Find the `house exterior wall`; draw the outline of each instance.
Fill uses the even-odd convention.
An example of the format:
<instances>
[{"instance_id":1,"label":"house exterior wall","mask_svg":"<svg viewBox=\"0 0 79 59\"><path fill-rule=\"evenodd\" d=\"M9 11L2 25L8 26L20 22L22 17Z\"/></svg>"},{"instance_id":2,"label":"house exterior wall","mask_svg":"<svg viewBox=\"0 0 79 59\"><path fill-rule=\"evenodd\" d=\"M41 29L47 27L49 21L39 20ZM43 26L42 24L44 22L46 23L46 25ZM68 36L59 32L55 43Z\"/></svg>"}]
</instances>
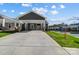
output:
<instances>
[{"instance_id":1,"label":"house exterior wall","mask_svg":"<svg viewBox=\"0 0 79 59\"><path fill-rule=\"evenodd\" d=\"M0 19L0 23L4 22L3 21L3 19Z\"/></svg>"},{"instance_id":2,"label":"house exterior wall","mask_svg":"<svg viewBox=\"0 0 79 59\"><path fill-rule=\"evenodd\" d=\"M0 30L4 30L4 31L8 30L13 31L11 30L15 30L16 24L16 23L20 23L18 20L18 22L11 19L3 18L4 19L0 19Z\"/></svg>"},{"instance_id":3,"label":"house exterior wall","mask_svg":"<svg viewBox=\"0 0 79 59\"><path fill-rule=\"evenodd\" d=\"M5 23L5 29L8 30L15 30L15 24L13 23Z\"/></svg>"}]
</instances>

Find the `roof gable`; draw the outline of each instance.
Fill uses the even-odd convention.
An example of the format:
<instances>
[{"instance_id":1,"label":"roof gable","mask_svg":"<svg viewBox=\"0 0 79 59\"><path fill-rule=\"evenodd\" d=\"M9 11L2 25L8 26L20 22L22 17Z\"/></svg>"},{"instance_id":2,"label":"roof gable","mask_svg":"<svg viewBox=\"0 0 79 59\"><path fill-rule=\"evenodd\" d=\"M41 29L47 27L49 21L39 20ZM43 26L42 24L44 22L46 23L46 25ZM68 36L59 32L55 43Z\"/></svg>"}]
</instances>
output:
<instances>
[{"instance_id":1,"label":"roof gable","mask_svg":"<svg viewBox=\"0 0 79 59\"><path fill-rule=\"evenodd\" d=\"M42 16L34 12L30 12L30 13L25 14L19 17L19 20L45 20L45 17Z\"/></svg>"}]
</instances>

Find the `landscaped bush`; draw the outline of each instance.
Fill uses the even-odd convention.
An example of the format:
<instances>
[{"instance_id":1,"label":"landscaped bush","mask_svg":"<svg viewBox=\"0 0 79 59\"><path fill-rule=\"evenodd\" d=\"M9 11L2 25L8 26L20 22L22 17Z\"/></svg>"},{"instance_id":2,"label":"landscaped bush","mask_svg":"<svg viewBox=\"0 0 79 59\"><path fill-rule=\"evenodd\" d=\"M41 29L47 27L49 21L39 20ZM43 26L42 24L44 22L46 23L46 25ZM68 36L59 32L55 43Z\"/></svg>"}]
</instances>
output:
<instances>
[{"instance_id":1,"label":"landscaped bush","mask_svg":"<svg viewBox=\"0 0 79 59\"><path fill-rule=\"evenodd\" d=\"M0 33L15 33L17 31L1 31Z\"/></svg>"}]
</instances>

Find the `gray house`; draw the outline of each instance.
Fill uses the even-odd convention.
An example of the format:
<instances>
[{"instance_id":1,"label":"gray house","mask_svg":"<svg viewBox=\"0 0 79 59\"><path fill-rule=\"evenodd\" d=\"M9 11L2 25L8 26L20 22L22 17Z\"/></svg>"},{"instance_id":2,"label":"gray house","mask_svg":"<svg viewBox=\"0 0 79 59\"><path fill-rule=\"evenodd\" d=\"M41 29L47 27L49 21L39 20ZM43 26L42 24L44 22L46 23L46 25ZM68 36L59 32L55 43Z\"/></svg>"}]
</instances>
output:
<instances>
[{"instance_id":1,"label":"gray house","mask_svg":"<svg viewBox=\"0 0 79 59\"><path fill-rule=\"evenodd\" d=\"M66 29L69 31L68 25L63 23L61 24L57 24L51 25L49 26L49 30L61 31L64 31Z\"/></svg>"},{"instance_id":2,"label":"gray house","mask_svg":"<svg viewBox=\"0 0 79 59\"><path fill-rule=\"evenodd\" d=\"M5 31L14 31L16 27L22 27L21 26L22 23L19 21L14 19L0 14L0 31L4 30ZM19 28L19 29L20 29L21 28Z\"/></svg>"},{"instance_id":3,"label":"gray house","mask_svg":"<svg viewBox=\"0 0 79 59\"><path fill-rule=\"evenodd\" d=\"M76 24L70 24L69 26L72 32L73 31L78 31L79 33L79 23L74 23Z\"/></svg>"},{"instance_id":4,"label":"gray house","mask_svg":"<svg viewBox=\"0 0 79 59\"><path fill-rule=\"evenodd\" d=\"M45 17L44 17L37 13L33 11L32 11L28 13L26 13L16 18L21 22L22 22L22 24L21 29L26 31L31 30L44 30L44 31L48 29L48 24Z\"/></svg>"}]
</instances>

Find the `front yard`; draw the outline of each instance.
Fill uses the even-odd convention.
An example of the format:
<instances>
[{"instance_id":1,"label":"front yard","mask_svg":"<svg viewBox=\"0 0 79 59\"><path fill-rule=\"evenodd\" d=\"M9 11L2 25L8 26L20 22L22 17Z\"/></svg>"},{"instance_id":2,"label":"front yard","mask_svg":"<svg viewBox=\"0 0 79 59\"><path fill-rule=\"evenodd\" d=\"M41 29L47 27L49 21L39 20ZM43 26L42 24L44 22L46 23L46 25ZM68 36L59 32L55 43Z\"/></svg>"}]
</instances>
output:
<instances>
[{"instance_id":1,"label":"front yard","mask_svg":"<svg viewBox=\"0 0 79 59\"><path fill-rule=\"evenodd\" d=\"M0 37L1 37L14 33L13 31L1 31L0 33Z\"/></svg>"},{"instance_id":2,"label":"front yard","mask_svg":"<svg viewBox=\"0 0 79 59\"><path fill-rule=\"evenodd\" d=\"M49 32L45 32L50 36L58 43L63 47L70 47L75 48L79 48L79 38L77 38L68 34L66 36L67 38L65 40L65 34L60 33L53 31L47 31Z\"/></svg>"}]
</instances>

